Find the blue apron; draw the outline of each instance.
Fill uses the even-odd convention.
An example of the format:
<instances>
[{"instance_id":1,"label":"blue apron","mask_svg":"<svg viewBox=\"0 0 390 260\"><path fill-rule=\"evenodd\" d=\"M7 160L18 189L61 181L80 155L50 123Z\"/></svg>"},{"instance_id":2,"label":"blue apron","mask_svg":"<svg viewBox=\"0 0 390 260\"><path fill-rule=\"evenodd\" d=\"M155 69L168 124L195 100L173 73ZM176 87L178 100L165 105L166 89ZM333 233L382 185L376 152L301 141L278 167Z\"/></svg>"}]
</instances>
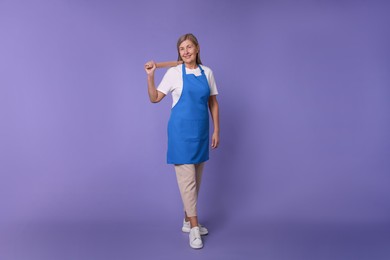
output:
<instances>
[{"instance_id":1,"label":"blue apron","mask_svg":"<svg viewBox=\"0 0 390 260\"><path fill-rule=\"evenodd\" d=\"M209 125L208 102L210 91L209 85L203 69L198 65L201 71L201 76L186 73L185 65L183 63L182 67L183 87L181 95L178 101L172 109L168 125L168 141L167 164L197 164L209 160Z\"/></svg>"}]
</instances>

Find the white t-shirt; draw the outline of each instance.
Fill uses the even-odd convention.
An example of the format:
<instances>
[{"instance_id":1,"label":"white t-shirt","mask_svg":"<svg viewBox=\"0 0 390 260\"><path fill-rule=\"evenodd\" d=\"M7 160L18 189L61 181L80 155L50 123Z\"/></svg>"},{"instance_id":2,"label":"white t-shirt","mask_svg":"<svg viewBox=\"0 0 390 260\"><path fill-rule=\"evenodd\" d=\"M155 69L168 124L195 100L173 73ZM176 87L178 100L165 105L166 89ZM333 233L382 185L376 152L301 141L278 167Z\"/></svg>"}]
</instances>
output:
<instances>
[{"instance_id":1,"label":"white t-shirt","mask_svg":"<svg viewBox=\"0 0 390 260\"><path fill-rule=\"evenodd\" d=\"M167 95L168 92L172 92L172 97L173 101L172 108L177 103L181 95L183 87L182 70L182 66L181 64L177 66L168 69L158 87L157 90ZM204 65L201 65L205 73L210 89L210 95L217 95L218 93L217 88L213 74L212 70ZM196 76L201 76L201 71L198 65L198 68L194 69L190 69L186 68L186 74L193 74Z\"/></svg>"}]
</instances>

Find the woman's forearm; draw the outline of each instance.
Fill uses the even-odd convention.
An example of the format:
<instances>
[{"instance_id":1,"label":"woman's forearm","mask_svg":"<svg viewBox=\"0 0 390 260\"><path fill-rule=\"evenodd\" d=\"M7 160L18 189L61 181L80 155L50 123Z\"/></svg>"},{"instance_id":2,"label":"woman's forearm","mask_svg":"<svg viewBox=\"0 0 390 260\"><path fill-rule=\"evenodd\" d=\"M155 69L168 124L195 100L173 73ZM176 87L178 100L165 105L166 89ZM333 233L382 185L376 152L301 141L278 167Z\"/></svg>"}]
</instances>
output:
<instances>
[{"instance_id":1,"label":"woman's forearm","mask_svg":"<svg viewBox=\"0 0 390 260\"><path fill-rule=\"evenodd\" d=\"M220 129L219 118L219 106L217 101L215 100L214 102L210 103L210 110L213 123L214 127L214 132L219 134Z\"/></svg>"},{"instance_id":2,"label":"woman's forearm","mask_svg":"<svg viewBox=\"0 0 390 260\"><path fill-rule=\"evenodd\" d=\"M149 97L151 102L155 103L157 100L158 95L157 90L155 86L154 79L154 75L148 75L147 77L148 91Z\"/></svg>"}]
</instances>

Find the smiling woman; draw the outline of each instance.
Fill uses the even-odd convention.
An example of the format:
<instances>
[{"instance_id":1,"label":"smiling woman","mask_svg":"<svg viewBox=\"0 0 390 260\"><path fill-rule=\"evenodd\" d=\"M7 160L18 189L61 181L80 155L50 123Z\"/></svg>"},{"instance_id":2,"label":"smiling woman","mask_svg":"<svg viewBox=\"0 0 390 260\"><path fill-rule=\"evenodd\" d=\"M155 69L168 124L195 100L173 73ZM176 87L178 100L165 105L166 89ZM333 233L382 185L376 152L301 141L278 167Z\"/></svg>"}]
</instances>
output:
<instances>
[{"instance_id":1,"label":"smiling woman","mask_svg":"<svg viewBox=\"0 0 390 260\"><path fill-rule=\"evenodd\" d=\"M216 96L218 93L213 74L210 68L203 65L200 59L200 49L198 41L193 34L185 34L179 38L177 43L178 59L182 64L169 69L156 89L153 76L157 65L153 60L145 63L145 69L147 76L149 98L152 103L160 102L166 96L168 92L172 93L173 101L171 115L168 124L168 140L167 163L174 164L179 188L184 205L185 217L182 228L182 232L189 232L189 242L191 247L198 249L203 247L201 236L208 234L208 229L198 223L197 201L204 165L209 158L209 110L212 117L214 129L212 138L211 148L217 148L219 144L219 107Z\"/></svg>"},{"instance_id":2,"label":"smiling woman","mask_svg":"<svg viewBox=\"0 0 390 260\"><path fill-rule=\"evenodd\" d=\"M200 57L200 48L197 40L195 36L191 34L186 34L179 38L177 45L178 50L179 54L178 57L178 61L182 61L190 65L202 64ZM190 68L192 67L187 67Z\"/></svg>"}]
</instances>

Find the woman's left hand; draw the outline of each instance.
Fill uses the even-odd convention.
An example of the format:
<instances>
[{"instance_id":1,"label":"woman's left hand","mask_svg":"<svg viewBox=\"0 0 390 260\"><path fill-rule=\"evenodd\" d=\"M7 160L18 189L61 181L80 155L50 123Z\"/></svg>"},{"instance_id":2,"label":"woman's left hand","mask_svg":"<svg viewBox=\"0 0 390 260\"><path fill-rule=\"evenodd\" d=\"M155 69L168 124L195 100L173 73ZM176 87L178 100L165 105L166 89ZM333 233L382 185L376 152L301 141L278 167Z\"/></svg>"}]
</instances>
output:
<instances>
[{"instance_id":1,"label":"woman's left hand","mask_svg":"<svg viewBox=\"0 0 390 260\"><path fill-rule=\"evenodd\" d=\"M212 149L214 149L218 147L219 145L219 134L215 132L214 132L212 136L212 141L211 145Z\"/></svg>"}]
</instances>

